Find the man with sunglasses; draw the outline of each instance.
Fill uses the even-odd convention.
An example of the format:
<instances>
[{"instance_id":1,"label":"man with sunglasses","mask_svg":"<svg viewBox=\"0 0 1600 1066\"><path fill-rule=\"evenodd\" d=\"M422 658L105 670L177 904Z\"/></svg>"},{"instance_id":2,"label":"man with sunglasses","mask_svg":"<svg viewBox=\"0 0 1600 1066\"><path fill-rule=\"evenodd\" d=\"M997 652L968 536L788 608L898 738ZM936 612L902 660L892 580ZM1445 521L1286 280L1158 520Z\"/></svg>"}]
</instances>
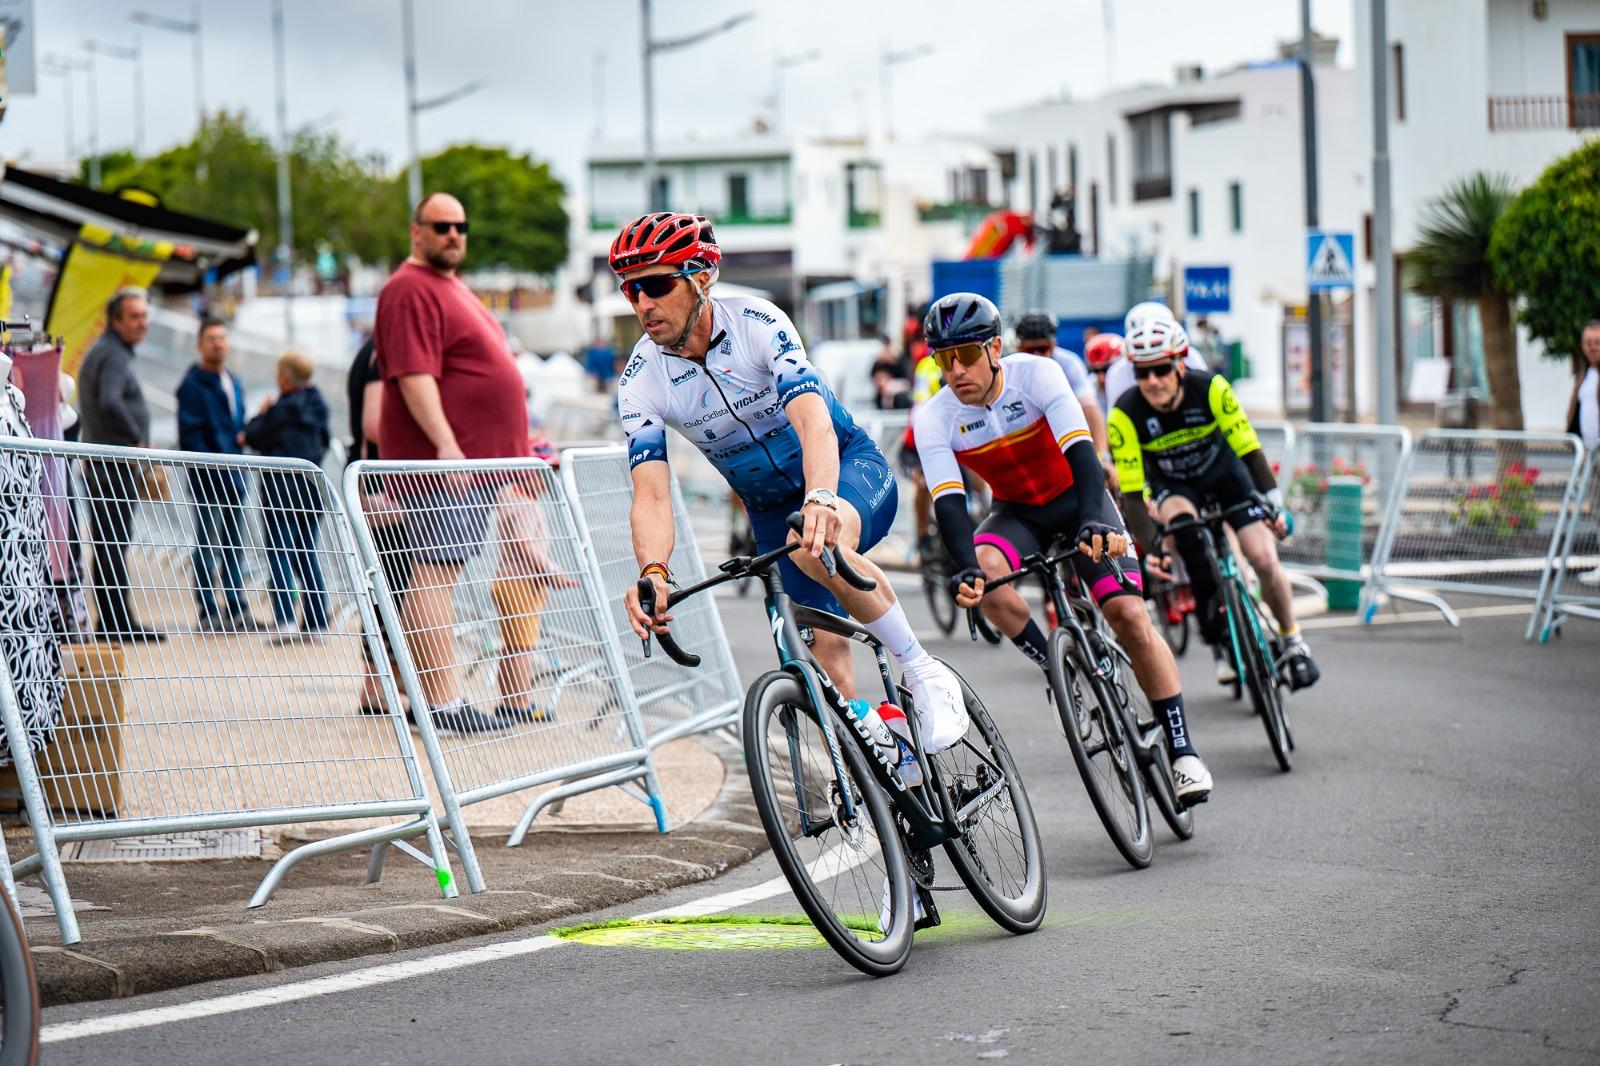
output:
<instances>
[{"instance_id":1,"label":"man with sunglasses","mask_svg":"<svg viewBox=\"0 0 1600 1066\"><path fill-rule=\"evenodd\" d=\"M469 228L463 204L448 193L432 193L416 205L410 230L411 253L385 283L379 295L374 324L374 349L383 381L379 449L384 459L453 461L529 455L529 432L522 379L498 322L456 274L466 255ZM479 733L508 728L512 724L484 714L463 702L453 641L436 639L454 628L454 590L461 568L482 549L492 508L492 491L464 476L396 477L391 492L406 513L405 534L411 553L411 582L402 607L402 618L435 728L443 732Z\"/></svg>"},{"instance_id":2,"label":"man with sunglasses","mask_svg":"<svg viewBox=\"0 0 1600 1066\"><path fill-rule=\"evenodd\" d=\"M1054 315L1034 309L1019 316L1013 328L1020 353L1052 358L1064 372L1070 388L1083 410L1095 449L1109 473L1111 466L1106 440L1104 411L1098 404L1095 387L1084 361L1078 354L1059 346L1056 342L1058 323Z\"/></svg>"},{"instance_id":3,"label":"man with sunglasses","mask_svg":"<svg viewBox=\"0 0 1600 1066\"><path fill-rule=\"evenodd\" d=\"M1146 301L1131 308L1125 316L1123 337L1129 337L1143 325L1152 322L1163 322L1174 328L1180 327L1169 307L1156 301ZM1104 378L1104 392L1108 402L1106 410L1109 419L1110 407L1136 386L1133 364L1127 359L1113 360ZM1208 371L1208 367L1200 353L1186 349L1183 360L1191 370Z\"/></svg>"},{"instance_id":4,"label":"man with sunglasses","mask_svg":"<svg viewBox=\"0 0 1600 1066\"><path fill-rule=\"evenodd\" d=\"M945 375L947 387L913 414L916 439L933 496L937 526L948 550L963 569L950 579L959 607L980 606L987 618L1039 667L1048 669L1048 644L1022 596L1010 584L985 595L984 582L1018 568L1022 558L1069 536L1080 545L1073 568L1128 652L1139 683L1163 723L1174 762L1174 784L1185 806L1205 801L1212 789L1211 777L1194 748L1185 720L1179 673L1171 651L1155 631L1142 602L1142 581L1127 533L1117 518L1083 412L1055 361L1019 354L1002 357L1002 323L993 303L979 295L959 292L942 298L930 308L926 322L927 340ZM991 511L975 531L968 513L961 468L972 470L989 483L995 501Z\"/></svg>"},{"instance_id":5,"label":"man with sunglasses","mask_svg":"<svg viewBox=\"0 0 1600 1066\"><path fill-rule=\"evenodd\" d=\"M1175 322L1158 317L1143 320L1124 340L1136 387L1117 400L1108 420L1108 434L1117 463L1128 526L1142 544L1155 545L1158 539L1144 503L1146 486L1163 523L1211 504L1228 507L1249 502L1258 491L1278 508L1253 504L1228 515L1242 551L1259 578L1263 595L1278 624L1293 688L1313 685L1320 675L1294 619L1289 579L1278 560L1275 541L1288 533L1287 519L1280 509L1282 496L1255 432L1226 379L1209 371L1192 369L1184 360L1190 349L1184 331ZM1200 530L1192 527L1172 539L1189 572L1203 637L1217 655L1222 633L1219 597ZM1162 576L1169 576L1164 551L1152 547L1146 565Z\"/></svg>"},{"instance_id":6,"label":"man with sunglasses","mask_svg":"<svg viewBox=\"0 0 1600 1066\"><path fill-rule=\"evenodd\" d=\"M609 262L644 331L618 380L619 412L628 438L633 494L630 523L640 574L656 583L658 605L666 604L674 533L665 433L669 426L696 446L719 471L746 506L759 553L794 539L786 520L794 511L803 514L802 549L779 563L786 592L799 604L856 618L895 656L916 705L925 749L940 752L965 734L969 721L957 678L922 648L882 571L860 554L881 540L892 524L898 500L888 463L869 435L858 427L808 360L797 331L782 309L763 299L711 296L721 258L710 220L694 215L658 211L629 221L611 245ZM845 697L853 696L854 672L847 638L818 631L812 651ZM843 552L854 569L877 583L866 593L826 574L819 557L825 546ZM650 619L630 587L625 604L635 633L666 632L671 616L662 608ZM904 770L916 776L909 755Z\"/></svg>"}]
</instances>

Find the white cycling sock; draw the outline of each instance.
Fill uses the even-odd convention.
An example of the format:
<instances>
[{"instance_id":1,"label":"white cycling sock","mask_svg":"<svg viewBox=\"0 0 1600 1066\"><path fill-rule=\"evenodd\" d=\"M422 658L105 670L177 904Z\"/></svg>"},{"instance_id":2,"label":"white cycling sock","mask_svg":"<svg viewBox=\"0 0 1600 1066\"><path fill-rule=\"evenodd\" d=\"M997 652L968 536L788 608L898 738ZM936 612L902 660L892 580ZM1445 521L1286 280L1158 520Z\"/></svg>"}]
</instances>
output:
<instances>
[{"instance_id":1,"label":"white cycling sock","mask_svg":"<svg viewBox=\"0 0 1600 1066\"><path fill-rule=\"evenodd\" d=\"M902 668L924 657L927 653L914 633L901 605L896 600L884 614L875 620L862 624L886 648Z\"/></svg>"}]
</instances>

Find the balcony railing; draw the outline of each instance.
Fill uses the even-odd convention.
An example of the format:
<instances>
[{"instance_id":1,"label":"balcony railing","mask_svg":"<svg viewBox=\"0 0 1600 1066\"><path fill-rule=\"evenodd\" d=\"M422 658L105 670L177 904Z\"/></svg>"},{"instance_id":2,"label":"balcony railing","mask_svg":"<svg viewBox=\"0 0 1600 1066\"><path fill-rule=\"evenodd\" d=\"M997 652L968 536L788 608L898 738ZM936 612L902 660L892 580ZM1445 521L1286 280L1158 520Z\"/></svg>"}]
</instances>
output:
<instances>
[{"instance_id":1,"label":"balcony railing","mask_svg":"<svg viewBox=\"0 0 1600 1066\"><path fill-rule=\"evenodd\" d=\"M1170 174L1140 178L1136 178L1133 183L1133 199L1137 202L1165 199L1170 199L1172 192L1172 179Z\"/></svg>"},{"instance_id":2,"label":"balcony railing","mask_svg":"<svg viewBox=\"0 0 1600 1066\"><path fill-rule=\"evenodd\" d=\"M1584 129L1600 128L1600 94L1575 94L1536 96L1494 96L1487 99L1488 128L1493 131Z\"/></svg>"}]
</instances>

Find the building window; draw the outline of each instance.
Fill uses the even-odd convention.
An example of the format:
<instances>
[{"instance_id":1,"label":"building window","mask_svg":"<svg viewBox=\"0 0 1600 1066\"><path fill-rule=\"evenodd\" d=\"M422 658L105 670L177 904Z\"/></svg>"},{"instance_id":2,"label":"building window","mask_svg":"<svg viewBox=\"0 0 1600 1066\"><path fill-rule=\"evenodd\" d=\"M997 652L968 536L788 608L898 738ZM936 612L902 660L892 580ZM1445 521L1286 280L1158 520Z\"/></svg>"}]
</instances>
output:
<instances>
[{"instance_id":1,"label":"building window","mask_svg":"<svg viewBox=\"0 0 1600 1066\"><path fill-rule=\"evenodd\" d=\"M1566 35L1567 49L1567 80L1570 111L1569 125L1573 128L1600 128L1600 34L1570 34Z\"/></svg>"},{"instance_id":2,"label":"building window","mask_svg":"<svg viewBox=\"0 0 1600 1066\"><path fill-rule=\"evenodd\" d=\"M1052 145L1047 150L1047 169L1048 185L1047 190L1052 198L1058 188L1058 155L1056 147Z\"/></svg>"},{"instance_id":3,"label":"building window","mask_svg":"<svg viewBox=\"0 0 1600 1066\"><path fill-rule=\"evenodd\" d=\"M1075 144L1069 144L1067 150L1068 183L1076 190L1078 183L1078 156Z\"/></svg>"},{"instance_id":4,"label":"building window","mask_svg":"<svg viewBox=\"0 0 1600 1066\"><path fill-rule=\"evenodd\" d=\"M1188 192L1188 224L1190 237L1200 237L1200 190L1191 188Z\"/></svg>"},{"instance_id":5,"label":"building window","mask_svg":"<svg viewBox=\"0 0 1600 1066\"><path fill-rule=\"evenodd\" d=\"M1133 197L1136 202L1170 198L1172 193L1170 141L1170 112L1163 110L1130 117L1129 124L1133 148Z\"/></svg>"},{"instance_id":6,"label":"building window","mask_svg":"<svg viewBox=\"0 0 1600 1066\"><path fill-rule=\"evenodd\" d=\"M655 188L650 207L652 211L670 209L670 181L667 175L662 174L655 177Z\"/></svg>"},{"instance_id":7,"label":"building window","mask_svg":"<svg viewBox=\"0 0 1600 1066\"><path fill-rule=\"evenodd\" d=\"M1106 142L1107 154L1107 200L1109 205L1115 206L1117 202L1116 192L1117 188L1116 146L1115 135L1108 133Z\"/></svg>"},{"instance_id":8,"label":"building window","mask_svg":"<svg viewBox=\"0 0 1600 1066\"><path fill-rule=\"evenodd\" d=\"M1243 214L1242 183L1234 182L1229 184L1229 206L1230 228L1232 232L1239 233L1243 231Z\"/></svg>"},{"instance_id":9,"label":"building window","mask_svg":"<svg viewBox=\"0 0 1600 1066\"><path fill-rule=\"evenodd\" d=\"M1038 188L1038 157L1037 152L1030 151L1028 155L1027 178L1028 199L1027 204L1027 212L1032 213L1037 212L1039 203Z\"/></svg>"},{"instance_id":10,"label":"building window","mask_svg":"<svg viewBox=\"0 0 1600 1066\"><path fill-rule=\"evenodd\" d=\"M1404 53L1404 46L1400 43L1394 43L1391 47L1393 66L1393 81L1392 88L1395 110L1394 115L1396 121L1404 121L1406 117L1406 111Z\"/></svg>"},{"instance_id":11,"label":"building window","mask_svg":"<svg viewBox=\"0 0 1600 1066\"><path fill-rule=\"evenodd\" d=\"M728 174L728 214L731 221L748 219L750 215L748 191L748 175L741 173Z\"/></svg>"}]
</instances>

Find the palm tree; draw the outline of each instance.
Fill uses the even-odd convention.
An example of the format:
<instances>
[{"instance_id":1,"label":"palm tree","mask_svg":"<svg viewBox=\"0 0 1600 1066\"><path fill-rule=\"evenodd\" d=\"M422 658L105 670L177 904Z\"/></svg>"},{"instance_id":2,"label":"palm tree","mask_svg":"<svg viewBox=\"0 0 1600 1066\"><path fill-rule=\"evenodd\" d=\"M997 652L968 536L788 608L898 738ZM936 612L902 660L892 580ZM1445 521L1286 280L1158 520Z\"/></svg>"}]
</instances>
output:
<instances>
[{"instance_id":1,"label":"palm tree","mask_svg":"<svg viewBox=\"0 0 1600 1066\"><path fill-rule=\"evenodd\" d=\"M1496 222L1515 195L1510 177L1480 171L1453 182L1441 197L1427 205L1420 222L1418 238L1405 258L1407 287L1413 292L1436 298L1474 301L1478 307L1483 336L1485 369L1491 394L1493 428L1519 431L1523 426L1515 333L1512 324L1512 295L1500 284L1489 262L1489 243Z\"/></svg>"}]
</instances>

